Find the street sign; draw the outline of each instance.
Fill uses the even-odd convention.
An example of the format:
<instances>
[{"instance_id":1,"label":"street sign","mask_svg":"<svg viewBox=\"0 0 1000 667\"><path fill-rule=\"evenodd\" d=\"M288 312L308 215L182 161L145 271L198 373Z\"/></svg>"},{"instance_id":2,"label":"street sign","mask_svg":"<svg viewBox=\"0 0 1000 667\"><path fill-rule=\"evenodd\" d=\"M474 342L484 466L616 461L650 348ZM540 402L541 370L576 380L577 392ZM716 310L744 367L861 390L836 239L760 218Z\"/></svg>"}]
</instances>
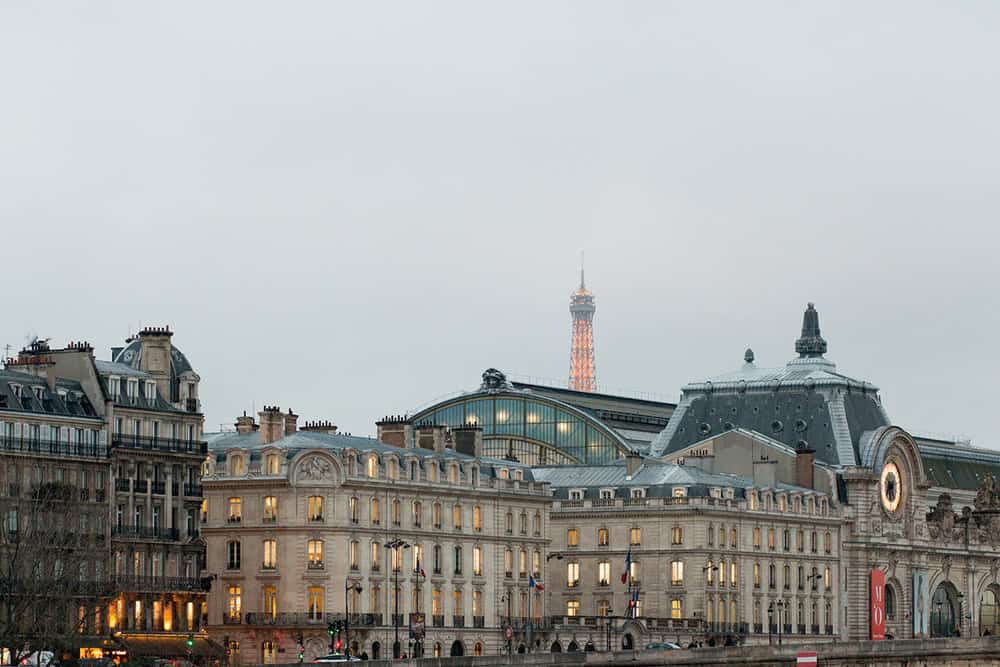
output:
<instances>
[{"instance_id":1,"label":"street sign","mask_svg":"<svg viewBox=\"0 0 1000 667\"><path fill-rule=\"evenodd\" d=\"M504 633L505 639L509 641L513 638L513 632L512 627L508 625L508 626L505 627Z\"/></svg>"},{"instance_id":2,"label":"street sign","mask_svg":"<svg viewBox=\"0 0 1000 667\"><path fill-rule=\"evenodd\" d=\"M798 652L796 659L796 667L817 667L818 663L817 652Z\"/></svg>"}]
</instances>

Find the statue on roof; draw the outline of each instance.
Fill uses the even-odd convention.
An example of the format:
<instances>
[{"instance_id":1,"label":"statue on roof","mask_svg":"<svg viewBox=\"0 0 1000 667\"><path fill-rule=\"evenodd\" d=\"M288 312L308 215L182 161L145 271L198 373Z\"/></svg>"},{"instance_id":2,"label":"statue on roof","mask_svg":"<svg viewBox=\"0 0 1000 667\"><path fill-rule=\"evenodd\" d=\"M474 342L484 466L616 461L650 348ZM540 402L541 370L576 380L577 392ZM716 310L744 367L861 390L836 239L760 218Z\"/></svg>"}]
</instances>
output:
<instances>
[{"instance_id":1,"label":"statue on roof","mask_svg":"<svg viewBox=\"0 0 1000 667\"><path fill-rule=\"evenodd\" d=\"M493 393L512 389L513 387L502 372L494 368L490 368L482 373L482 382L480 390Z\"/></svg>"},{"instance_id":2,"label":"statue on roof","mask_svg":"<svg viewBox=\"0 0 1000 667\"><path fill-rule=\"evenodd\" d=\"M822 357L827 351L827 342L821 337L818 319L818 312L815 308L814 304L809 302L803 316L803 323L800 337L795 344L795 350L801 358L812 357Z\"/></svg>"},{"instance_id":3,"label":"statue on roof","mask_svg":"<svg viewBox=\"0 0 1000 667\"><path fill-rule=\"evenodd\" d=\"M997 488L996 480L992 474L989 474L984 477L976 494L974 501L974 506L977 511L981 511L1000 508L1000 489Z\"/></svg>"}]
</instances>

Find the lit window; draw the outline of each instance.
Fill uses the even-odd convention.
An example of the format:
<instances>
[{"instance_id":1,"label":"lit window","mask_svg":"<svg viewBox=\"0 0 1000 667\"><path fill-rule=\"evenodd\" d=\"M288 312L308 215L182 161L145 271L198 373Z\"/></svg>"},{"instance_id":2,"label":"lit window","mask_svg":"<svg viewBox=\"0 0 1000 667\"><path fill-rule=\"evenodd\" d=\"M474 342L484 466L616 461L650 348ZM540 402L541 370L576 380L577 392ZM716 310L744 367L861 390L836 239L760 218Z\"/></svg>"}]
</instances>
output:
<instances>
[{"instance_id":1,"label":"lit window","mask_svg":"<svg viewBox=\"0 0 1000 667\"><path fill-rule=\"evenodd\" d=\"M610 585L611 573L610 566L610 562L606 561L601 561L598 565L598 585L602 586L606 586Z\"/></svg>"},{"instance_id":2,"label":"lit window","mask_svg":"<svg viewBox=\"0 0 1000 667\"><path fill-rule=\"evenodd\" d=\"M686 497L686 487L674 487L672 490L672 497L677 498L681 498Z\"/></svg>"},{"instance_id":3,"label":"lit window","mask_svg":"<svg viewBox=\"0 0 1000 667\"><path fill-rule=\"evenodd\" d=\"M279 475L279 458L277 454L271 453L266 456L265 467L265 474L270 475Z\"/></svg>"},{"instance_id":4,"label":"lit window","mask_svg":"<svg viewBox=\"0 0 1000 667\"><path fill-rule=\"evenodd\" d=\"M733 526L730 530L730 547L735 548L738 546L738 536L737 529Z\"/></svg>"},{"instance_id":5,"label":"lit window","mask_svg":"<svg viewBox=\"0 0 1000 667\"><path fill-rule=\"evenodd\" d=\"M378 497L372 497L370 501L370 507L371 525L380 525L381 522L380 517L380 503Z\"/></svg>"},{"instance_id":6,"label":"lit window","mask_svg":"<svg viewBox=\"0 0 1000 667\"><path fill-rule=\"evenodd\" d=\"M397 499L393 499L391 506L392 522L394 526L401 526L401 502Z\"/></svg>"},{"instance_id":7,"label":"lit window","mask_svg":"<svg viewBox=\"0 0 1000 667\"><path fill-rule=\"evenodd\" d=\"M315 586L309 587L307 593L308 615L308 620L321 620L323 617L323 588Z\"/></svg>"},{"instance_id":8,"label":"lit window","mask_svg":"<svg viewBox=\"0 0 1000 667\"><path fill-rule=\"evenodd\" d=\"M277 520L277 498L274 496L265 496L263 506L263 520L266 522L273 522Z\"/></svg>"},{"instance_id":9,"label":"lit window","mask_svg":"<svg viewBox=\"0 0 1000 667\"><path fill-rule=\"evenodd\" d=\"M272 569L276 568L277 554L276 540L272 539L267 539L263 541L263 569Z\"/></svg>"},{"instance_id":10,"label":"lit window","mask_svg":"<svg viewBox=\"0 0 1000 667\"><path fill-rule=\"evenodd\" d=\"M229 593L228 606L228 618L233 621L239 621L241 618L241 586L229 586L228 593Z\"/></svg>"},{"instance_id":11,"label":"lit window","mask_svg":"<svg viewBox=\"0 0 1000 667\"><path fill-rule=\"evenodd\" d=\"M264 614L272 620L276 619L277 611L277 592L274 586L269 585L264 587L263 592L263 602Z\"/></svg>"},{"instance_id":12,"label":"lit window","mask_svg":"<svg viewBox=\"0 0 1000 667\"><path fill-rule=\"evenodd\" d=\"M706 576L706 582L708 585L712 585L714 581L714 573L716 569L712 560L711 559L707 561L705 568Z\"/></svg>"},{"instance_id":13,"label":"lit window","mask_svg":"<svg viewBox=\"0 0 1000 667\"><path fill-rule=\"evenodd\" d=\"M373 455L367 458L367 476L370 478L377 478L378 474L378 464L377 457Z\"/></svg>"},{"instance_id":14,"label":"lit window","mask_svg":"<svg viewBox=\"0 0 1000 667\"><path fill-rule=\"evenodd\" d=\"M323 496L309 496L309 507L307 516L310 521L323 521Z\"/></svg>"},{"instance_id":15,"label":"lit window","mask_svg":"<svg viewBox=\"0 0 1000 667\"><path fill-rule=\"evenodd\" d=\"M606 528L598 528L597 540L598 546L609 546L610 541L609 536L609 530Z\"/></svg>"},{"instance_id":16,"label":"lit window","mask_svg":"<svg viewBox=\"0 0 1000 667\"><path fill-rule=\"evenodd\" d=\"M683 544L683 535L682 528L678 526L673 526L671 533L671 543L674 545L679 545Z\"/></svg>"},{"instance_id":17,"label":"lit window","mask_svg":"<svg viewBox=\"0 0 1000 667\"><path fill-rule=\"evenodd\" d=\"M381 569L381 548L379 542L373 541L370 546L370 553L371 569L374 573Z\"/></svg>"},{"instance_id":18,"label":"lit window","mask_svg":"<svg viewBox=\"0 0 1000 667\"><path fill-rule=\"evenodd\" d=\"M453 522L455 530L462 530L462 506L457 504L453 506Z\"/></svg>"},{"instance_id":19,"label":"lit window","mask_svg":"<svg viewBox=\"0 0 1000 667\"><path fill-rule=\"evenodd\" d=\"M732 561L730 564L730 583L732 587L737 587L738 583L738 565L736 561Z\"/></svg>"},{"instance_id":20,"label":"lit window","mask_svg":"<svg viewBox=\"0 0 1000 667\"><path fill-rule=\"evenodd\" d=\"M241 510L242 502L240 497L229 497L229 522L241 522Z\"/></svg>"},{"instance_id":21,"label":"lit window","mask_svg":"<svg viewBox=\"0 0 1000 667\"><path fill-rule=\"evenodd\" d=\"M633 560L629 565L629 583L632 585L637 585L640 581L641 563Z\"/></svg>"},{"instance_id":22,"label":"lit window","mask_svg":"<svg viewBox=\"0 0 1000 667\"><path fill-rule=\"evenodd\" d=\"M579 546L579 540L578 529L574 528L567 529L567 547L575 547Z\"/></svg>"},{"instance_id":23,"label":"lit window","mask_svg":"<svg viewBox=\"0 0 1000 667\"><path fill-rule=\"evenodd\" d=\"M539 551L535 550L532 555L532 571L533 575L536 579L541 577L541 555Z\"/></svg>"},{"instance_id":24,"label":"lit window","mask_svg":"<svg viewBox=\"0 0 1000 667\"><path fill-rule=\"evenodd\" d=\"M767 535L767 545L769 550L775 550L775 532L774 528L769 528Z\"/></svg>"},{"instance_id":25,"label":"lit window","mask_svg":"<svg viewBox=\"0 0 1000 667\"><path fill-rule=\"evenodd\" d=\"M682 601L679 599L671 599L671 619L681 619L683 616L682 605Z\"/></svg>"},{"instance_id":26,"label":"lit window","mask_svg":"<svg viewBox=\"0 0 1000 667\"><path fill-rule=\"evenodd\" d=\"M358 501L358 497L351 497L349 500L349 514L351 523L356 524L359 522Z\"/></svg>"},{"instance_id":27,"label":"lit window","mask_svg":"<svg viewBox=\"0 0 1000 667\"><path fill-rule=\"evenodd\" d=\"M761 575L759 563L754 563L753 568L753 584L754 588L760 588L760 575Z\"/></svg>"},{"instance_id":28,"label":"lit window","mask_svg":"<svg viewBox=\"0 0 1000 667\"><path fill-rule=\"evenodd\" d=\"M597 601L597 616L610 616L611 606L609 601L605 599L602 599Z\"/></svg>"},{"instance_id":29,"label":"lit window","mask_svg":"<svg viewBox=\"0 0 1000 667\"><path fill-rule=\"evenodd\" d=\"M482 547L477 545L473 549L473 574L476 576L482 576L483 572L482 565Z\"/></svg>"},{"instance_id":30,"label":"lit window","mask_svg":"<svg viewBox=\"0 0 1000 667\"><path fill-rule=\"evenodd\" d=\"M480 506L476 505L473 509L473 527L474 531L478 532L482 532L482 512Z\"/></svg>"},{"instance_id":31,"label":"lit window","mask_svg":"<svg viewBox=\"0 0 1000 667\"><path fill-rule=\"evenodd\" d=\"M641 528L637 527L632 527L630 530L630 544L633 546L637 546L641 545Z\"/></svg>"},{"instance_id":32,"label":"lit window","mask_svg":"<svg viewBox=\"0 0 1000 667\"><path fill-rule=\"evenodd\" d=\"M579 600L567 600L566 615L570 617L578 617L580 610L580 604Z\"/></svg>"},{"instance_id":33,"label":"lit window","mask_svg":"<svg viewBox=\"0 0 1000 667\"><path fill-rule=\"evenodd\" d=\"M579 563L567 563L567 587L575 587L579 585L580 567Z\"/></svg>"},{"instance_id":34,"label":"lit window","mask_svg":"<svg viewBox=\"0 0 1000 667\"><path fill-rule=\"evenodd\" d=\"M718 568L718 582L720 586L725 586L726 582L726 565L725 561L720 560Z\"/></svg>"},{"instance_id":35,"label":"lit window","mask_svg":"<svg viewBox=\"0 0 1000 667\"><path fill-rule=\"evenodd\" d=\"M308 567L315 568L319 568L323 566L323 542L320 540L313 539L315 540L309 540L307 545Z\"/></svg>"},{"instance_id":36,"label":"lit window","mask_svg":"<svg viewBox=\"0 0 1000 667\"><path fill-rule=\"evenodd\" d=\"M683 561L671 561L671 585L683 585L684 581L684 565Z\"/></svg>"}]
</instances>

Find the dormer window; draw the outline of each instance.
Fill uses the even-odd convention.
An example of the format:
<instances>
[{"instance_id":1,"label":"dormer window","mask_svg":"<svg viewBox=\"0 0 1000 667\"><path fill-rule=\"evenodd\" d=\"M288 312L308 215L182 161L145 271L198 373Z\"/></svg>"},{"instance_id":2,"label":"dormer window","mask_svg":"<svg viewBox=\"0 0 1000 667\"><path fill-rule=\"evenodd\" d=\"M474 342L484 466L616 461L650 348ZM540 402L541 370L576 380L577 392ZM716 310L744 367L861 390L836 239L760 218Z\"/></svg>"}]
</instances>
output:
<instances>
[{"instance_id":1,"label":"dormer window","mask_svg":"<svg viewBox=\"0 0 1000 667\"><path fill-rule=\"evenodd\" d=\"M138 380L127 380L127 395L128 399L133 401L137 398L138 392Z\"/></svg>"},{"instance_id":2,"label":"dormer window","mask_svg":"<svg viewBox=\"0 0 1000 667\"><path fill-rule=\"evenodd\" d=\"M107 383L108 385L109 391L113 400L117 400L119 396L120 392L120 379L116 376L109 376Z\"/></svg>"},{"instance_id":3,"label":"dormer window","mask_svg":"<svg viewBox=\"0 0 1000 667\"><path fill-rule=\"evenodd\" d=\"M234 455L230 457L229 465L230 471L229 469L230 476L241 476L245 475L246 469L244 459L241 455Z\"/></svg>"},{"instance_id":4,"label":"dormer window","mask_svg":"<svg viewBox=\"0 0 1000 667\"><path fill-rule=\"evenodd\" d=\"M377 458L374 454L367 459L367 476L370 478L377 478L378 474L378 463Z\"/></svg>"},{"instance_id":5,"label":"dormer window","mask_svg":"<svg viewBox=\"0 0 1000 667\"><path fill-rule=\"evenodd\" d=\"M614 489L609 488L600 489L599 497L604 500L610 500L614 498Z\"/></svg>"},{"instance_id":6,"label":"dormer window","mask_svg":"<svg viewBox=\"0 0 1000 667\"><path fill-rule=\"evenodd\" d=\"M517 481L522 481L523 479L523 471L521 470L515 470L514 473L514 479Z\"/></svg>"},{"instance_id":7,"label":"dormer window","mask_svg":"<svg viewBox=\"0 0 1000 667\"><path fill-rule=\"evenodd\" d=\"M43 387L39 386L33 386L32 389L35 397L38 401L42 401L44 395L44 391Z\"/></svg>"},{"instance_id":8,"label":"dormer window","mask_svg":"<svg viewBox=\"0 0 1000 667\"><path fill-rule=\"evenodd\" d=\"M730 488L726 488L728 489L725 489L725 498L729 499L733 499L734 497L734 489Z\"/></svg>"},{"instance_id":9,"label":"dormer window","mask_svg":"<svg viewBox=\"0 0 1000 667\"><path fill-rule=\"evenodd\" d=\"M150 402L154 401L156 396L156 382L147 381L144 386L145 390L145 399Z\"/></svg>"},{"instance_id":10,"label":"dormer window","mask_svg":"<svg viewBox=\"0 0 1000 667\"><path fill-rule=\"evenodd\" d=\"M270 475L278 475L280 470L280 463L278 454L274 453L268 453L265 458L265 474Z\"/></svg>"},{"instance_id":11,"label":"dormer window","mask_svg":"<svg viewBox=\"0 0 1000 667\"><path fill-rule=\"evenodd\" d=\"M20 399L22 396L22 389L21 385L15 384L9 384L11 391L16 398Z\"/></svg>"},{"instance_id":12,"label":"dormer window","mask_svg":"<svg viewBox=\"0 0 1000 667\"><path fill-rule=\"evenodd\" d=\"M721 489L717 487L713 487L710 491L710 496L713 498L720 498L721 496Z\"/></svg>"},{"instance_id":13,"label":"dormer window","mask_svg":"<svg viewBox=\"0 0 1000 667\"><path fill-rule=\"evenodd\" d=\"M633 499L640 499L645 497L645 489L639 488L634 488L630 490L630 497Z\"/></svg>"},{"instance_id":14,"label":"dormer window","mask_svg":"<svg viewBox=\"0 0 1000 667\"><path fill-rule=\"evenodd\" d=\"M500 470L500 479L505 479L503 480L509 479L509 473L508 469L504 468L503 468L501 469Z\"/></svg>"},{"instance_id":15,"label":"dormer window","mask_svg":"<svg viewBox=\"0 0 1000 667\"><path fill-rule=\"evenodd\" d=\"M583 500L584 492L582 489L573 489L569 491L568 496L569 500L578 501Z\"/></svg>"},{"instance_id":16,"label":"dormer window","mask_svg":"<svg viewBox=\"0 0 1000 667\"><path fill-rule=\"evenodd\" d=\"M672 490L672 497L677 498L681 498L686 497L686 487L674 487Z\"/></svg>"},{"instance_id":17,"label":"dormer window","mask_svg":"<svg viewBox=\"0 0 1000 667\"><path fill-rule=\"evenodd\" d=\"M459 468L457 464L452 464L449 468L449 483L458 483L459 473Z\"/></svg>"}]
</instances>

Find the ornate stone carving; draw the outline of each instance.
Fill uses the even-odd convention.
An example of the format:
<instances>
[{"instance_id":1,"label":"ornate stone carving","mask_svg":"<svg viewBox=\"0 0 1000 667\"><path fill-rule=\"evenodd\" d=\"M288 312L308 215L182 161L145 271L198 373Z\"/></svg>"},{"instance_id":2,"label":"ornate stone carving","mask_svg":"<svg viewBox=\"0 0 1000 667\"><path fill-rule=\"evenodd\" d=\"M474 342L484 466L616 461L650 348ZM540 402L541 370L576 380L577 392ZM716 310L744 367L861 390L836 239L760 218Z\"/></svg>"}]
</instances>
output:
<instances>
[{"instance_id":1,"label":"ornate stone carving","mask_svg":"<svg viewBox=\"0 0 1000 667\"><path fill-rule=\"evenodd\" d=\"M480 390L492 393L512 389L512 385L507 379L504 373L494 368L488 368L482 375L482 382Z\"/></svg>"},{"instance_id":2,"label":"ornate stone carving","mask_svg":"<svg viewBox=\"0 0 1000 667\"><path fill-rule=\"evenodd\" d=\"M304 481L315 480L324 480L332 478L332 466L328 461L319 456L310 456L299 467L297 478Z\"/></svg>"},{"instance_id":3,"label":"ornate stone carving","mask_svg":"<svg viewBox=\"0 0 1000 667\"><path fill-rule=\"evenodd\" d=\"M977 511L981 511L993 509L1000 509L1000 490L993 475L987 475L982 481L976 495L974 502L974 506Z\"/></svg>"},{"instance_id":4,"label":"ornate stone carving","mask_svg":"<svg viewBox=\"0 0 1000 667\"><path fill-rule=\"evenodd\" d=\"M931 539L944 541L946 543L956 540L961 539L963 531L959 518L953 510L951 497L946 492L939 496L937 505L933 507L931 512L926 515L928 532Z\"/></svg>"}]
</instances>

